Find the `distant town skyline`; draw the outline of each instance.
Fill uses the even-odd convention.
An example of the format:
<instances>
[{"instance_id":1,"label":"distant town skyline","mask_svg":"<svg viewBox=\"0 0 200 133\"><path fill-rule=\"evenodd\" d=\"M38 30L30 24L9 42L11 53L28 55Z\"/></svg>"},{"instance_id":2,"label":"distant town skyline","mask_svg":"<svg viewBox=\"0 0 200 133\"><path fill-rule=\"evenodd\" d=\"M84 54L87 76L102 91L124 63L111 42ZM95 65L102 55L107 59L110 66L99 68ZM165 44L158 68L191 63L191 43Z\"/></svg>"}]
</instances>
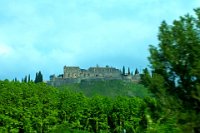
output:
<instances>
[{"instance_id":1,"label":"distant town skyline","mask_svg":"<svg viewBox=\"0 0 200 133\"><path fill-rule=\"evenodd\" d=\"M51 0L20 0L16 1L10 0L0 0L0 60L1 64L0 69L0 80L17 78L20 80L26 75L30 74L33 80L36 72L41 71L45 80L48 80L50 75L63 73L63 66L78 66L81 68L86 68L97 65L102 66L110 65L121 70L123 66L130 67L133 71L137 68L140 70L149 66L147 58L150 55L148 49L150 44L157 45L158 28L164 19L169 25L176 19L188 13L194 15L193 9L197 8L200 4L200 0L194 0L190 1L186 0L170 0L166 1L154 0L84 0L61 0L57 1Z\"/></svg>"}]
</instances>

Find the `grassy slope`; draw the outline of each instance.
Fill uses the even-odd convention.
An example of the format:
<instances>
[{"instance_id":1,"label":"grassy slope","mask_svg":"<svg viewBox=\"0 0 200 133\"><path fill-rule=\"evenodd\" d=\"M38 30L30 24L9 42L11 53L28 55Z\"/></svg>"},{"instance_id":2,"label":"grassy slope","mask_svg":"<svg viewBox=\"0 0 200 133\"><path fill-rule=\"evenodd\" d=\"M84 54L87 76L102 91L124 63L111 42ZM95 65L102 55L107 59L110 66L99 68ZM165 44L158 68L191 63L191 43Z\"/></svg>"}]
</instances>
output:
<instances>
[{"instance_id":1,"label":"grassy slope","mask_svg":"<svg viewBox=\"0 0 200 133\"><path fill-rule=\"evenodd\" d=\"M86 96L90 96L99 95L112 97L119 96L128 96L132 97L133 96L144 97L149 95L148 89L143 86L144 85L134 83L117 80L111 80L109 81L98 81L86 82L82 82L79 84L71 84L64 86L58 88L63 89L70 89L79 92L83 92Z\"/></svg>"}]
</instances>

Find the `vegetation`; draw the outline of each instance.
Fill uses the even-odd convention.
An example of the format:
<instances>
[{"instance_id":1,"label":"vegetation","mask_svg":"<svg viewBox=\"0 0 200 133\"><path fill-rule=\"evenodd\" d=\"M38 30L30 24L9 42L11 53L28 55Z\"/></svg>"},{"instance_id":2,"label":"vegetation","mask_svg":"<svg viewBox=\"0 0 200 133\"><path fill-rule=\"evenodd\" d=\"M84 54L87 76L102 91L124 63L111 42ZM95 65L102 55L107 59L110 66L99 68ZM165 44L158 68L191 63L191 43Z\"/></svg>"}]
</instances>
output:
<instances>
[{"instance_id":1,"label":"vegetation","mask_svg":"<svg viewBox=\"0 0 200 133\"><path fill-rule=\"evenodd\" d=\"M123 81L119 80L109 80L107 81L90 81L84 82L84 81L79 84L70 84L63 86L57 88L62 89L67 89L72 90L77 92L81 92L85 95L89 97L91 97L95 95L108 96L108 97L125 96L131 97L135 96L143 98L151 95L148 90L148 89L143 86L143 85L130 82Z\"/></svg>"},{"instance_id":2,"label":"vegetation","mask_svg":"<svg viewBox=\"0 0 200 133\"><path fill-rule=\"evenodd\" d=\"M32 82L30 77L30 73L27 78L27 76L26 76L23 78L22 78L21 82L26 82L24 83L31 82ZM13 81L17 82L18 81L16 77Z\"/></svg>"},{"instance_id":3,"label":"vegetation","mask_svg":"<svg viewBox=\"0 0 200 133\"><path fill-rule=\"evenodd\" d=\"M122 71L122 75L125 75L126 71L125 73L125 66L123 66Z\"/></svg>"},{"instance_id":4,"label":"vegetation","mask_svg":"<svg viewBox=\"0 0 200 133\"><path fill-rule=\"evenodd\" d=\"M159 43L158 47L150 46L150 55L149 60L151 64L152 76L146 68L142 77L144 85L148 87L154 95L159 100L159 104L164 106L160 110L169 110L162 114L158 114L158 120L164 115L172 115L177 116L177 122L183 130L185 132L200 132L200 83L200 50L200 9L196 9L195 11L197 18L189 15L182 16L179 20L175 20L172 25L168 25L164 20L160 27L159 36L158 34Z\"/></svg>"},{"instance_id":5,"label":"vegetation","mask_svg":"<svg viewBox=\"0 0 200 133\"><path fill-rule=\"evenodd\" d=\"M43 82L43 76L40 70L37 74L36 72L35 81L34 82L36 83Z\"/></svg>"},{"instance_id":6,"label":"vegetation","mask_svg":"<svg viewBox=\"0 0 200 133\"><path fill-rule=\"evenodd\" d=\"M36 84L32 82L27 83L21 82L11 82L7 81L0 81L0 132L41 132L63 132L72 131L81 132L85 131L90 132L120 132L125 129L128 132L144 132L149 130L150 123L148 122L154 117L152 113L149 112L151 106L154 106L156 109L156 99L148 97L144 98L134 97L118 97L112 98L101 96L86 97L81 93L74 92L67 89L61 90L54 88L43 83L38 83Z\"/></svg>"}]
</instances>

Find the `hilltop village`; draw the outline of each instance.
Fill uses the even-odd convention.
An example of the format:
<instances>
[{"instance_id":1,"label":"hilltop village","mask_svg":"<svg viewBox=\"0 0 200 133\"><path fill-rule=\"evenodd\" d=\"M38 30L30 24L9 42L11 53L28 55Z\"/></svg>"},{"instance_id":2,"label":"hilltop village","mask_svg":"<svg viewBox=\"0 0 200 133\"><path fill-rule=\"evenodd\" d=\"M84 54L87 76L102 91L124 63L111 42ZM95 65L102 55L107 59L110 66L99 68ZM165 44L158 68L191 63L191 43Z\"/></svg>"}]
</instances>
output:
<instances>
[{"instance_id":1,"label":"hilltop village","mask_svg":"<svg viewBox=\"0 0 200 133\"><path fill-rule=\"evenodd\" d=\"M133 82L137 82L140 80L140 76L139 73L134 74L134 75L129 72L127 73L125 73L120 70L113 67L105 66L107 67L99 67L98 65L95 67L91 67L87 69L81 69L80 67L68 66L64 66L63 71L64 71L63 74L57 75L59 76L53 75L50 76L50 81L48 81L48 84L54 86L60 86L71 83L79 83L83 81L89 81L108 80L123 80Z\"/></svg>"}]
</instances>

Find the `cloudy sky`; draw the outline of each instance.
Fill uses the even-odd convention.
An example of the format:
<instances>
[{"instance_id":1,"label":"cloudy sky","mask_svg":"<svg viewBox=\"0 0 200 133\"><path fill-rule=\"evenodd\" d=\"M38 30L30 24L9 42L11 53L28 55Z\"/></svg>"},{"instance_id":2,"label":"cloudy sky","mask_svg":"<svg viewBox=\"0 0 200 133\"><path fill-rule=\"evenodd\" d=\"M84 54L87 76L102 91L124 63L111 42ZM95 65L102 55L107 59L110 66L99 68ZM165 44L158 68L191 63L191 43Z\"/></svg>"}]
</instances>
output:
<instances>
[{"instance_id":1,"label":"cloudy sky","mask_svg":"<svg viewBox=\"0 0 200 133\"><path fill-rule=\"evenodd\" d=\"M200 0L115 0L0 0L0 79L12 79L16 77L19 79L30 73L33 80L36 72L41 70L46 81L50 74L58 74L62 73L64 65L71 66L79 66L82 68L87 68L90 66L96 66L96 64L103 66L107 65L116 67L121 69L123 65L129 67L133 70L136 68L141 69L148 66L147 56L149 55L148 50L148 44L157 44L157 38L158 28L162 20L166 20L169 24L180 16L187 14L187 13L194 14L193 9L198 7L200 4Z\"/></svg>"}]
</instances>

